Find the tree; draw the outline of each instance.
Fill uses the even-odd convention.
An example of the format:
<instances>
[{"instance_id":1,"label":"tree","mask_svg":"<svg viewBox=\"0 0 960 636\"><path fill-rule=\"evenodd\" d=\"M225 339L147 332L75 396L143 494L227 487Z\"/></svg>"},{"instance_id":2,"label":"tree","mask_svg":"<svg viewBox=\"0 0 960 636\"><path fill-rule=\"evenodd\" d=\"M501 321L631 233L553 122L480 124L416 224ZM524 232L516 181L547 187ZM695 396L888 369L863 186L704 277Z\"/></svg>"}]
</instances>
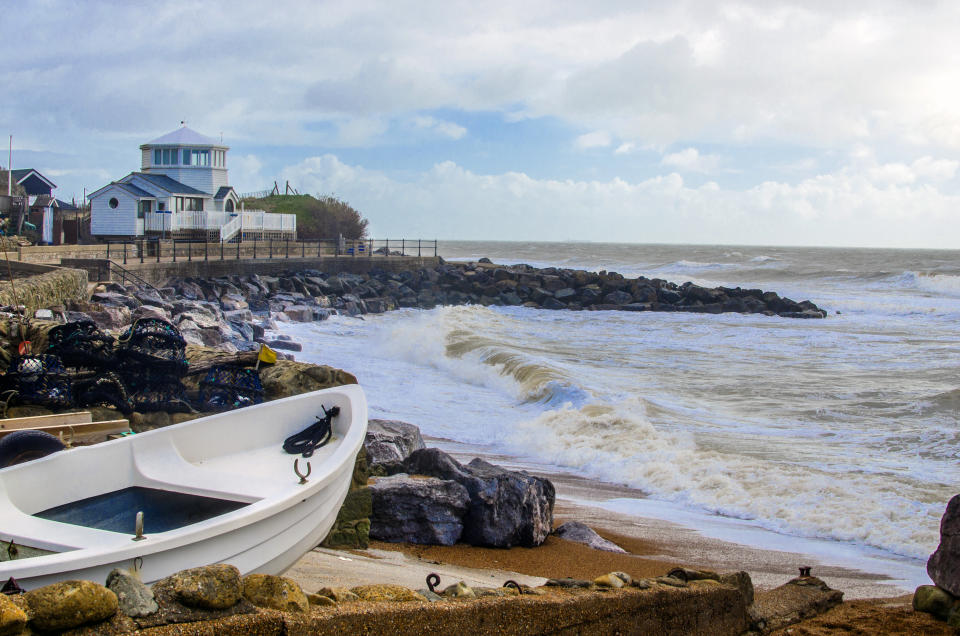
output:
<instances>
[{"instance_id":1,"label":"tree","mask_svg":"<svg viewBox=\"0 0 960 636\"><path fill-rule=\"evenodd\" d=\"M298 227L298 235L307 238L336 238L341 235L347 239L362 239L366 237L368 222L357 210L344 201L332 195L319 195L315 198L311 197L316 203L312 208L303 228Z\"/></svg>"},{"instance_id":2,"label":"tree","mask_svg":"<svg viewBox=\"0 0 960 636\"><path fill-rule=\"evenodd\" d=\"M318 239L336 239L341 235L347 239L353 240L366 238L368 222L357 210L344 201L332 195L319 195L315 197L308 195L289 195L285 194L265 197L244 199L244 204L249 209L263 209L268 212L277 213L295 214L297 218L297 234L299 238Z\"/></svg>"}]
</instances>

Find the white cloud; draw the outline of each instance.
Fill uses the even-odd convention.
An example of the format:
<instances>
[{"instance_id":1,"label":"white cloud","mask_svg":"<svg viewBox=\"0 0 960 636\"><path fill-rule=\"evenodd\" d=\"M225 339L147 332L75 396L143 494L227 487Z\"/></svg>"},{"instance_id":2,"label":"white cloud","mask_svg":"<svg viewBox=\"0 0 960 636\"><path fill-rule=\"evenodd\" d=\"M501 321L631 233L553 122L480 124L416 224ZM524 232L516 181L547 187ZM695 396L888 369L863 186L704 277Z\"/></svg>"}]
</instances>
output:
<instances>
[{"instance_id":1,"label":"white cloud","mask_svg":"<svg viewBox=\"0 0 960 636\"><path fill-rule=\"evenodd\" d=\"M692 172L708 173L715 172L719 167L721 163L721 159L718 155L706 154L700 154L696 148L692 147L664 156L661 161L661 165L666 166L673 167L683 171Z\"/></svg>"},{"instance_id":2,"label":"white cloud","mask_svg":"<svg viewBox=\"0 0 960 636\"><path fill-rule=\"evenodd\" d=\"M615 154L628 154L632 152L636 149L636 144L630 142L626 142L619 145L615 150Z\"/></svg>"},{"instance_id":3,"label":"white cloud","mask_svg":"<svg viewBox=\"0 0 960 636\"><path fill-rule=\"evenodd\" d=\"M383 173L345 164L333 155L323 155L284 169L284 173L304 191L338 194L368 216L374 236L429 237L464 239L568 240L572 237L588 240L635 242L707 242L737 244L782 244L787 236L791 244L871 246L876 245L950 247L960 242L960 225L954 221L960 197L940 193L926 186L885 182L881 177L847 167L833 174L816 176L793 184L773 181L738 190L724 188L712 181L698 187L688 186L677 173L634 182L618 179L595 181L535 179L523 173L477 174L451 162L442 162L408 180L397 180Z\"/></svg>"},{"instance_id":4,"label":"white cloud","mask_svg":"<svg viewBox=\"0 0 960 636\"><path fill-rule=\"evenodd\" d=\"M610 134L605 131L595 131L589 133L583 134L577 137L574 143L575 147L581 150L604 147L610 146L612 142Z\"/></svg>"},{"instance_id":5,"label":"white cloud","mask_svg":"<svg viewBox=\"0 0 960 636\"><path fill-rule=\"evenodd\" d=\"M460 139L468 133L466 128L452 122L440 120L430 116L417 116L413 121L416 128L433 131L441 136L454 140Z\"/></svg>"}]
</instances>

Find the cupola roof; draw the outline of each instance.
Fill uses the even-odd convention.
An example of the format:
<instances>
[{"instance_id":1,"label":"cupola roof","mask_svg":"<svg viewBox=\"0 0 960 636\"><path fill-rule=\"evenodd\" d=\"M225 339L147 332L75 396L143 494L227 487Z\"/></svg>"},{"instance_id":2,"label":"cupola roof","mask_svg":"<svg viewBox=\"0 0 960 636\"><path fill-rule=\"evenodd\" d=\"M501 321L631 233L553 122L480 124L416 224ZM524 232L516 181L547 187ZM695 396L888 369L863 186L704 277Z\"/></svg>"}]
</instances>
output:
<instances>
[{"instance_id":1,"label":"cupola roof","mask_svg":"<svg viewBox=\"0 0 960 636\"><path fill-rule=\"evenodd\" d=\"M201 134L191 129L184 125L177 129L144 144L144 146L163 145L190 146L200 146L209 147L213 146L222 147L227 147L221 142L219 142L215 139Z\"/></svg>"}]
</instances>

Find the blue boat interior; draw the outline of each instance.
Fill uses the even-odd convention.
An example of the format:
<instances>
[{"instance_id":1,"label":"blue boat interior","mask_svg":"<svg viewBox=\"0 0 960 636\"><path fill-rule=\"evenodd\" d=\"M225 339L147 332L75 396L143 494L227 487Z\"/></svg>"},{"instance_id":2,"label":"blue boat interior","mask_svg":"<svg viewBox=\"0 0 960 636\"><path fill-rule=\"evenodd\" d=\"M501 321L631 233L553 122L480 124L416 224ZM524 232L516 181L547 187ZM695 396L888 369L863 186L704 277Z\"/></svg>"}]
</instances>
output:
<instances>
[{"instance_id":1,"label":"blue boat interior","mask_svg":"<svg viewBox=\"0 0 960 636\"><path fill-rule=\"evenodd\" d=\"M144 534L164 532L207 520L243 508L248 503L151 488L139 487L130 487L54 507L34 514L39 518L92 528L134 535L137 512L144 512Z\"/></svg>"}]
</instances>

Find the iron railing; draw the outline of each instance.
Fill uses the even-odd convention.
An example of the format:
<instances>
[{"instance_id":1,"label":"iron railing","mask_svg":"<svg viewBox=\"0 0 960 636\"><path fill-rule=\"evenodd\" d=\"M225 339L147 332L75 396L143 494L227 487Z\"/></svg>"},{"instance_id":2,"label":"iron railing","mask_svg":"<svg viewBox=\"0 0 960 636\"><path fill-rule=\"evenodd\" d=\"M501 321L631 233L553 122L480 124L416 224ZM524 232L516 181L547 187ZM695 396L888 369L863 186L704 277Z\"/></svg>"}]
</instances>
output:
<instances>
[{"instance_id":1,"label":"iron railing","mask_svg":"<svg viewBox=\"0 0 960 636\"><path fill-rule=\"evenodd\" d=\"M417 257L438 256L438 240L382 239L347 240L327 239L279 239L245 240L230 243L205 241L201 239L173 239L144 238L132 240L106 240L106 259L122 263L169 262L201 260L224 260L314 258L337 257L366 258Z\"/></svg>"}]
</instances>

